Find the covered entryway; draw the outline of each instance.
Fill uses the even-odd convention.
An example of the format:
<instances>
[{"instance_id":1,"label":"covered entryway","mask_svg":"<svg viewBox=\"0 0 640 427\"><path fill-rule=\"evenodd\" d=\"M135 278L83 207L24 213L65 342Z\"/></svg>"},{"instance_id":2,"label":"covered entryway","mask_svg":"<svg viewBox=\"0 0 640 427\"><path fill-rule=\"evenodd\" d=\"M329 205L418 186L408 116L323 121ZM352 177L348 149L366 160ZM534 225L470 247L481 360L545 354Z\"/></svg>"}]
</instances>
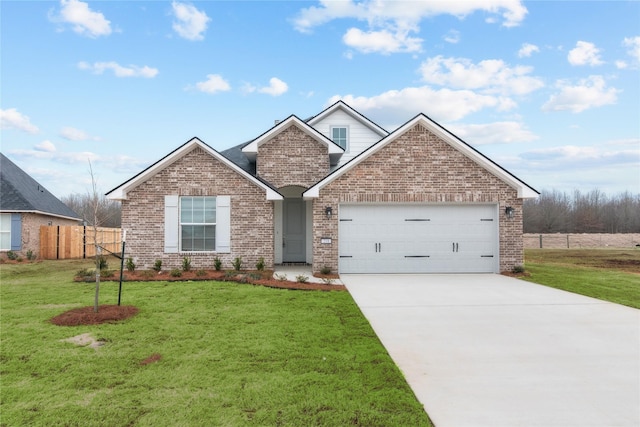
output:
<instances>
[{"instance_id":1,"label":"covered entryway","mask_svg":"<svg viewBox=\"0 0 640 427\"><path fill-rule=\"evenodd\" d=\"M352 204L339 206L339 272L344 273L487 273L498 272L499 266L498 231L498 207L494 204Z\"/></svg>"},{"instance_id":2,"label":"covered entryway","mask_svg":"<svg viewBox=\"0 0 640 427\"><path fill-rule=\"evenodd\" d=\"M299 264L310 264L312 260L311 233L313 229L312 224L312 215L311 202L302 199L303 186L286 186L277 190L285 197L282 201L274 201L274 264L290 263Z\"/></svg>"},{"instance_id":3,"label":"covered entryway","mask_svg":"<svg viewBox=\"0 0 640 427\"><path fill-rule=\"evenodd\" d=\"M306 206L304 201L300 198L285 198L283 204L283 262L306 262Z\"/></svg>"}]
</instances>

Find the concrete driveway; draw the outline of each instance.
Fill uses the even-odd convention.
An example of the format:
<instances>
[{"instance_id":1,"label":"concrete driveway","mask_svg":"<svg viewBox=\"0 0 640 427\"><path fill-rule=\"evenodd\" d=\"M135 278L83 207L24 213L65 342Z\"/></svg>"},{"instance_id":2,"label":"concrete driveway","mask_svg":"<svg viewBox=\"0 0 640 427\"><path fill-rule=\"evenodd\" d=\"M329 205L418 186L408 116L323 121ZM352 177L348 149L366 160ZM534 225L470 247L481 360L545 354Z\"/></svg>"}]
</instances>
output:
<instances>
[{"instance_id":1,"label":"concrete driveway","mask_svg":"<svg viewBox=\"0 0 640 427\"><path fill-rule=\"evenodd\" d=\"M341 275L342 280L393 359L404 373L410 386L437 427L500 427L531 426L586 427L640 426L640 310L598 300L499 275L471 274L467 275Z\"/></svg>"}]
</instances>

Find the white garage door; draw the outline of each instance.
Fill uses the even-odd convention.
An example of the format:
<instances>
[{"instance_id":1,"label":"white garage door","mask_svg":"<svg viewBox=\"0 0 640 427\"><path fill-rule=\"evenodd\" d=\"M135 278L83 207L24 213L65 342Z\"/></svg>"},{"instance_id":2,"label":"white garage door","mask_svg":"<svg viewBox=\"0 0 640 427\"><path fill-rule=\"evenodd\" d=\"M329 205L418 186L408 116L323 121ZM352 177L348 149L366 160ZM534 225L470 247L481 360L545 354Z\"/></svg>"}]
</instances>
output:
<instances>
[{"instance_id":1,"label":"white garage door","mask_svg":"<svg viewBox=\"0 0 640 427\"><path fill-rule=\"evenodd\" d=\"M339 272L344 273L463 273L498 272L498 222L496 205L339 205Z\"/></svg>"}]
</instances>

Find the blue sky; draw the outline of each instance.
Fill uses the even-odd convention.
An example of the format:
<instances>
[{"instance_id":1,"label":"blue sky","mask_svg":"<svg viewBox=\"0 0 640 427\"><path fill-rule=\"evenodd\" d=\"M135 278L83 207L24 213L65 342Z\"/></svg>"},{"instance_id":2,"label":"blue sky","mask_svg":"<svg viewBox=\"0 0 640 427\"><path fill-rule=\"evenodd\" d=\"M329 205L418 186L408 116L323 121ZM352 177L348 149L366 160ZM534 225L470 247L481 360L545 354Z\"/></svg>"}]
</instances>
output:
<instances>
[{"instance_id":1,"label":"blue sky","mask_svg":"<svg viewBox=\"0 0 640 427\"><path fill-rule=\"evenodd\" d=\"M1 1L0 5L1 43L0 71L1 151L57 196L90 191L89 160L100 192L107 192L196 135L219 151L252 139L293 113L304 120L340 98L390 132L421 111L538 190L587 191L597 188L611 195L626 191L640 194L640 1L540 1L492 0L459 2L429 1L172 1Z\"/></svg>"}]
</instances>

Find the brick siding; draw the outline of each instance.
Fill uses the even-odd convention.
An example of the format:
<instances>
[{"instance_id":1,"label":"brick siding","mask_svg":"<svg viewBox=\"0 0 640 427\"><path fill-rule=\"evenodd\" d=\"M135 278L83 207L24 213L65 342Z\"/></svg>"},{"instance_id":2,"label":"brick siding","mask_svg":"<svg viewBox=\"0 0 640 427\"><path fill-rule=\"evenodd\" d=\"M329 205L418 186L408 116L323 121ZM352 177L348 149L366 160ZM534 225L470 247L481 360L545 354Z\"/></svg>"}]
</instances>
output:
<instances>
[{"instance_id":1,"label":"brick siding","mask_svg":"<svg viewBox=\"0 0 640 427\"><path fill-rule=\"evenodd\" d=\"M71 226L78 225L79 221L52 216L32 213L22 213L22 248L19 252L23 254L30 250L37 256L39 257L40 249L40 226L44 225L63 226Z\"/></svg>"},{"instance_id":2,"label":"brick siding","mask_svg":"<svg viewBox=\"0 0 640 427\"><path fill-rule=\"evenodd\" d=\"M327 175L329 171L329 158L327 145L317 141L293 125L259 146L256 165L258 176L267 181L277 188L281 188L285 186L298 186L309 188Z\"/></svg>"},{"instance_id":3,"label":"brick siding","mask_svg":"<svg viewBox=\"0 0 640 427\"><path fill-rule=\"evenodd\" d=\"M517 191L453 148L423 126L416 125L388 145L321 189L319 197L313 201L313 217L315 226L313 232L313 270L317 273L324 265L338 272L338 215L334 215L330 221L325 218L324 207L331 206L336 213L340 203L499 203L500 272L510 270L515 266L523 264L522 219L522 200L517 198ZM506 206L515 207L515 217L508 220L503 213ZM321 237L332 237L332 245L321 244Z\"/></svg>"},{"instance_id":4,"label":"brick siding","mask_svg":"<svg viewBox=\"0 0 640 427\"><path fill-rule=\"evenodd\" d=\"M273 203L266 200L265 191L234 170L210 155L197 146L190 152L130 191L122 204L122 228L127 230L126 254L132 257L140 269L151 269L156 259L163 260L163 269L168 270L181 267L183 258L187 256L191 258L193 268L213 269L213 260L217 255L223 262L223 269L231 269L234 257L242 257L244 268L253 269L259 257L264 257L266 267L270 269L273 265ZM195 196L212 196L227 195L231 196L231 253L222 254L212 253L164 253L164 195Z\"/></svg>"}]
</instances>

